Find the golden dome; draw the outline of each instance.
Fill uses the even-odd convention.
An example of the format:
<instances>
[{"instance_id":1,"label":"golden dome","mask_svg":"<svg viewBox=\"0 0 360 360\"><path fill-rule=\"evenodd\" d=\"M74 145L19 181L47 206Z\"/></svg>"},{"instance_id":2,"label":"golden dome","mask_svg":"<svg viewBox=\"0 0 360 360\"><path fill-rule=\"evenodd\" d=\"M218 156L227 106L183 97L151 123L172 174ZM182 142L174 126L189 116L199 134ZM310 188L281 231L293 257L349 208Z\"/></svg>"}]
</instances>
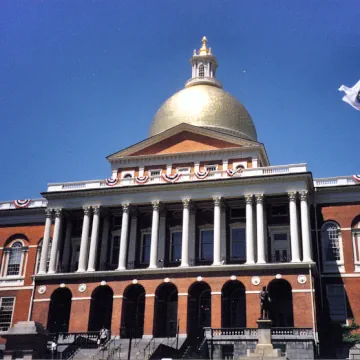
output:
<instances>
[{"instance_id":1,"label":"golden dome","mask_svg":"<svg viewBox=\"0 0 360 360\"><path fill-rule=\"evenodd\" d=\"M182 123L188 123L192 125L208 128L232 134L247 139L257 141L257 136L255 127L249 114L245 107L234 97L219 87L208 84L195 84L197 85L187 87L170 97L160 108L157 112L152 122L150 130L150 136L153 136Z\"/></svg>"}]
</instances>

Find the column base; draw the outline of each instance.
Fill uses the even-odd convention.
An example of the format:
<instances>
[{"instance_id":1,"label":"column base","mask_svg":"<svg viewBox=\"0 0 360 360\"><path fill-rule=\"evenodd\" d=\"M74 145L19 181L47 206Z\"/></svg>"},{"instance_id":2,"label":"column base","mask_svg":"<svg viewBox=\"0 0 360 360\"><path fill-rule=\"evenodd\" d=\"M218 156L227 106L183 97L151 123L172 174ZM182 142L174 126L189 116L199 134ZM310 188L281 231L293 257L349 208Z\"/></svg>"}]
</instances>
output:
<instances>
[{"instance_id":1,"label":"column base","mask_svg":"<svg viewBox=\"0 0 360 360\"><path fill-rule=\"evenodd\" d=\"M44 271L37 271L39 272L35 275L43 275L47 273Z\"/></svg>"},{"instance_id":2,"label":"column base","mask_svg":"<svg viewBox=\"0 0 360 360\"><path fill-rule=\"evenodd\" d=\"M302 261L299 259L292 259L291 262L293 263L297 263Z\"/></svg>"},{"instance_id":3,"label":"column base","mask_svg":"<svg viewBox=\"0 0 360 360\"><path fill-rule=\"evenodd\" d=\"M126 267L122 266L120 267L119 267L115 270L119 271L126 270Z\"/></svg>"},{"instance_id":4,"label":"column base","mask_svg":"<svg viewBox=\"0 0 360 360\"><path fill-rule=\"evenodd\" d=\"M245 265L251 265L255 264L255 261L247 261L246 260Z\"/></svg>"},{"instance_id":5,"label":"column base","mask_svg":"<svg viewBox=\"0 0 360 360\"><path fill-rule=\"evenodd\" d=\"M305 258L304 257L303 262L312 262L314 261L310 258Z\"/></svg>"},{"instance_id":6,"label":"column base","mask_svg":"<svg viewBox=\"0 0 360 360\"><path fill-rule=\"evenodd\" d=\"M47 274L54 274L57 273L53 270L48 270Z\"/></svg>"},{"instance_id":7,"label":"column base","mask_svg":"<svg viewBox=\"0 0 360 360\"><path fill-rule=\"evenodd\" d=\"M266 261L264 260L259 260L258 259L257 264L266 264Z\"/></svg>"},{"instance_id":8,"label":"column base","mask_svg":"<svg viewBox=\"0 0 360 360\"><path fill-rule=\"evenodd\" d=\"M180 267L189 267L189 264L187 263L185 264L181 264Z\"/></svg>"},{"instance_id":9,"label":"column base","mask_svg":"<svg viewBox=\"0 0 360 360\"><path fill-rule=\"evenodd\" d=\"M155 269L159 267L156 265L149 265L150 266L147 268L151 269Z\"/></svg>"},{"instance_id":10,"label":"column base","mask_svg":"<svg viewBox=\"0 0 360 360\"><path fill-rule=\"evenodd\" d=\"M220 262L215 262L211 265L214 266L219 266L223 264Z\"/></svg>"},{"instance_id":11,"label":"column base","mask_svg":"<svg viewBox=\"0 0 360 360\"><path fill-rule=\"evenodd\" d=\"M83 269L79 269L75 272L79 273L83 273L87 270Z\"/></svg>"},{"instance_id":12,"label":"column base","mask_svg":"<svg viewBox=\"0 0 360 360\"><path fill-rule=\"evenodd\" d=\"M87 272L95 272L95 269L93 268L89 268L88 267Z\"/></svg>"}]
</instances>

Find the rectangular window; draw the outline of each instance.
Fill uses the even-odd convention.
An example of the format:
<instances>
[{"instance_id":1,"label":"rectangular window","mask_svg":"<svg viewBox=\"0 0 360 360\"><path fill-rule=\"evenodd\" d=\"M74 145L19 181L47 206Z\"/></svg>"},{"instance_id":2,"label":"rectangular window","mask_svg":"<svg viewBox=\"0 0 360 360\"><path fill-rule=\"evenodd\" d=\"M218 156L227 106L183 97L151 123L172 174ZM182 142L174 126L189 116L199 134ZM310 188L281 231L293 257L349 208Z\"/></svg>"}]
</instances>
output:
<instances>
[{"instance_id":1,"label":"rectangular window","mask_svg":"<svg viewBox=\"0 0 360 360\"><path fill-rule=\"evenodd\" d=\"M171 233L171 244L170 261L172 262L176 262L180 261L181 257L182 237L182 232L180 231L175 231Z\"/></svg>"},{"instance_id":2,"label":"rectangular window","mask_svg":"<svg viewBox=\"0 0 360 360\"><path fill-rule=\"evenodd\" d=\"M231 231L231 260L239 261L246 260L246 239L245 228L232 228Z\"/></svg>"},{"instance_id":3,"label":"rectangular window","mask_svg":"<svg viewBox=\"0 0 360 360\"><path fill-rule=\"evenodd\" d=\"M206 170L210 171L211 172L216 171L217 169L217 165L209 165L205 166Z\"/></svg>"},{"instance_id":4,"label":"rectangular window","mask_svg":"<svg viewBox=\"0 0 360 360\"><path fill-rule=\"evenodd\" d=\"M230 344L232 345L224 345L221 347L222 353L222 359L227 360L232 360L234 357L234 345Z\"/></svg>"},{"instance_id":5,"label":"rectangular window","mask_svg":"<svg viewBox=\"0 0 360 360\"><path fill-rule=\"evenodd\" d=\"M329 306L329 311L331 320L335 322L346 323L347 316L344 287L343 285L333 284L328 284L326 287Z\"/></svg>"},{"instance_id":6,"label":"rectangular window","mask_svg":"<svg viewBox=\"0 0 360 360\"><path fill-rule=\"evenodd\" d=\"M161 170L152 170L151 172L150 170L150 174L153 178L153 176L160 176L161 172Z\"/></svg>"},{"instance_id":7,"label":"rectangular window","mask_svg":"<svg viewBox=\"0 0 360 360\"><path fill-rule=\"evenodd\" d=\"M281 262L287 262L291 261L290 242L290 236L288 227L275 227L273 228L269 228L269 232L271 239L271 250L272 262L278 263Z\"/></svg>"},{"instance_id":8,"label":"rectangular window","mask_svg":"<svg viewBox=\"0 0 360 360\"><path fill-rule=\"evenodd\" d=\"M212 261L213 259L213 247L214 233L213 229L208 229L204 230L201 230L200 237L200 260L203 261Z\"/></svg>"},{"instance_id":9,"label":"rectangular window","mask_svg":"<svg viewBox=\"0 0 360 360\"><path fill-rule=\"evenodd\" d=\"M120 238L119 234L112 237L112 245L111 260L111 264L117 264L119 260L120 239Z\"/></svg>"},{"instance_id":10,"label":"rectangular window","mask_svg":"<svg viewBox=\"0 0 360 360\"><path fill-rule=\"evenodd\" d=\"M151 233L143 233L142 235L141 254L141 263L144 264L149 264L150 262L150 256L151 238Z\"/></svg>"},{"instance_id":11,"label":"rectangular window","mask_svg":"<svg viewBox=\"0 0 360 360\"><path fill-rule=\"evenodd\" d=\"M15 298L13 297L3 297L1 298L0 299L0 331L6 331L11 327L13 311L14 309Z\"/></svg>"},{"instance_id":12,"label":"rectangular window","mask_svg":"<svg viewBox=\"0 0 360 360\"><path fill-rule=\"evenodd\" d=\"M20 267L22 258L22 245L20 244L16 246L12 246L10 249L8 263L6 276L14 276L19 275L20 271Z\"/></svg>"},{"instance_id":13,"label":"rectangular window","mask_svg":"<svg viewBox=\"0 0 360 360\"><path fill-rule=\"evenodd\" d=\"M333 226L328 228L326 234L328 238L327 241L326 257L326 261L340 261L341 259L340 249L339 236L339 232L337 228L338 227Z\"/></svg>"}]
</instances>

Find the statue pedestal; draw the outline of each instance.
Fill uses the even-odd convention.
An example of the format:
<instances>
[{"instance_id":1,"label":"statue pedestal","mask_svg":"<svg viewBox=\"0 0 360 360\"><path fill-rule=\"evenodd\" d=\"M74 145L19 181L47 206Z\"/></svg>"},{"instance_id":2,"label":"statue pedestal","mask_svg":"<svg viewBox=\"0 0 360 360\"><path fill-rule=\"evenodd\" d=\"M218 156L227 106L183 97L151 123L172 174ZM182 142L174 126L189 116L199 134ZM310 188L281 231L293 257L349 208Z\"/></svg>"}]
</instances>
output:
<instances>
[{"instance_id":1,"label":"statue pedestal","mask_svg":"<svg viewBox=\"0 0 360 360\"><path fill-rule=\"evenodd\" d=\"M281 357L281 349L274 349L271 340L271 326L272 320L266 320L260 319L257 320L258 328L258 344L256 345L256 349L252 350L253 349L247 349L247 357L254 359L252 360L259 359L275 359L273 358L282 359L286 359L285 357Z\"/></svg>"}]
</instances>

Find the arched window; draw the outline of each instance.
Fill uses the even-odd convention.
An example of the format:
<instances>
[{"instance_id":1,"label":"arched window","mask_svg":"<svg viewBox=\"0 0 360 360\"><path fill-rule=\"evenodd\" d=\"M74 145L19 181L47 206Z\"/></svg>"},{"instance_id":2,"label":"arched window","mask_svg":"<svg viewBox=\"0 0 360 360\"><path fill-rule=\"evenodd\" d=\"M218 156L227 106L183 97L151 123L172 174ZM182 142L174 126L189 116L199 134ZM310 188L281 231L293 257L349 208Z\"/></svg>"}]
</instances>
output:
<instances>
[{"instance_id":1,"label":"arched window","mask_svg":"<svg viewBox=\"0 0 360 360\"><path fill-rule=\"evenodd\" d=\"M132 177L133 176L129 173L128 172L125 176L124 174L124 179L131 179Z\"/></svg>"},{"instance_id":2,"label":"arched window","mask_svg":"<svg viewBox=\"0 0 360 360\"><path fill-rule=\"evenodd\" d=\"M332 266L337 265L343 265L343 257L341 235L340 228L338 224L332 221L329 221L324 224L322 228L322 241L323 251L324 269L330 271Z\"/></svg>"},{"instance_id":3,"label":"arched window","mask_svg":"<svg viewBox=\"0 0 360 360\"><path fill-rule=\"evenodd\" d=\"M7 269L6 274L6 276L13 276L20 275L21 268L23 257L23 245L21 241L16 241L11 245L9 253Z\"/></svg>"},{"instance_id":4,"label":"arched window","mask_svg":"<svg viewBox=\"0 0 360 360\"><path fill-rule=\"evenodd\" d=\"M204 77L205 73L204 75L204 65L200 65L199 68L199 77Z\"/></svg>"},{"instance_id":5,"label":"arched window","mask_svg":"<svg viewBox=\"0 0 360 360\"><path fill-rule=\"evenodd\" d=\"M354 259L355 267L355 271L358 272L360 271L360 215L358 215L354 220L352 223L352 231L353 245Z\"/></svg>"}]
</instances>

